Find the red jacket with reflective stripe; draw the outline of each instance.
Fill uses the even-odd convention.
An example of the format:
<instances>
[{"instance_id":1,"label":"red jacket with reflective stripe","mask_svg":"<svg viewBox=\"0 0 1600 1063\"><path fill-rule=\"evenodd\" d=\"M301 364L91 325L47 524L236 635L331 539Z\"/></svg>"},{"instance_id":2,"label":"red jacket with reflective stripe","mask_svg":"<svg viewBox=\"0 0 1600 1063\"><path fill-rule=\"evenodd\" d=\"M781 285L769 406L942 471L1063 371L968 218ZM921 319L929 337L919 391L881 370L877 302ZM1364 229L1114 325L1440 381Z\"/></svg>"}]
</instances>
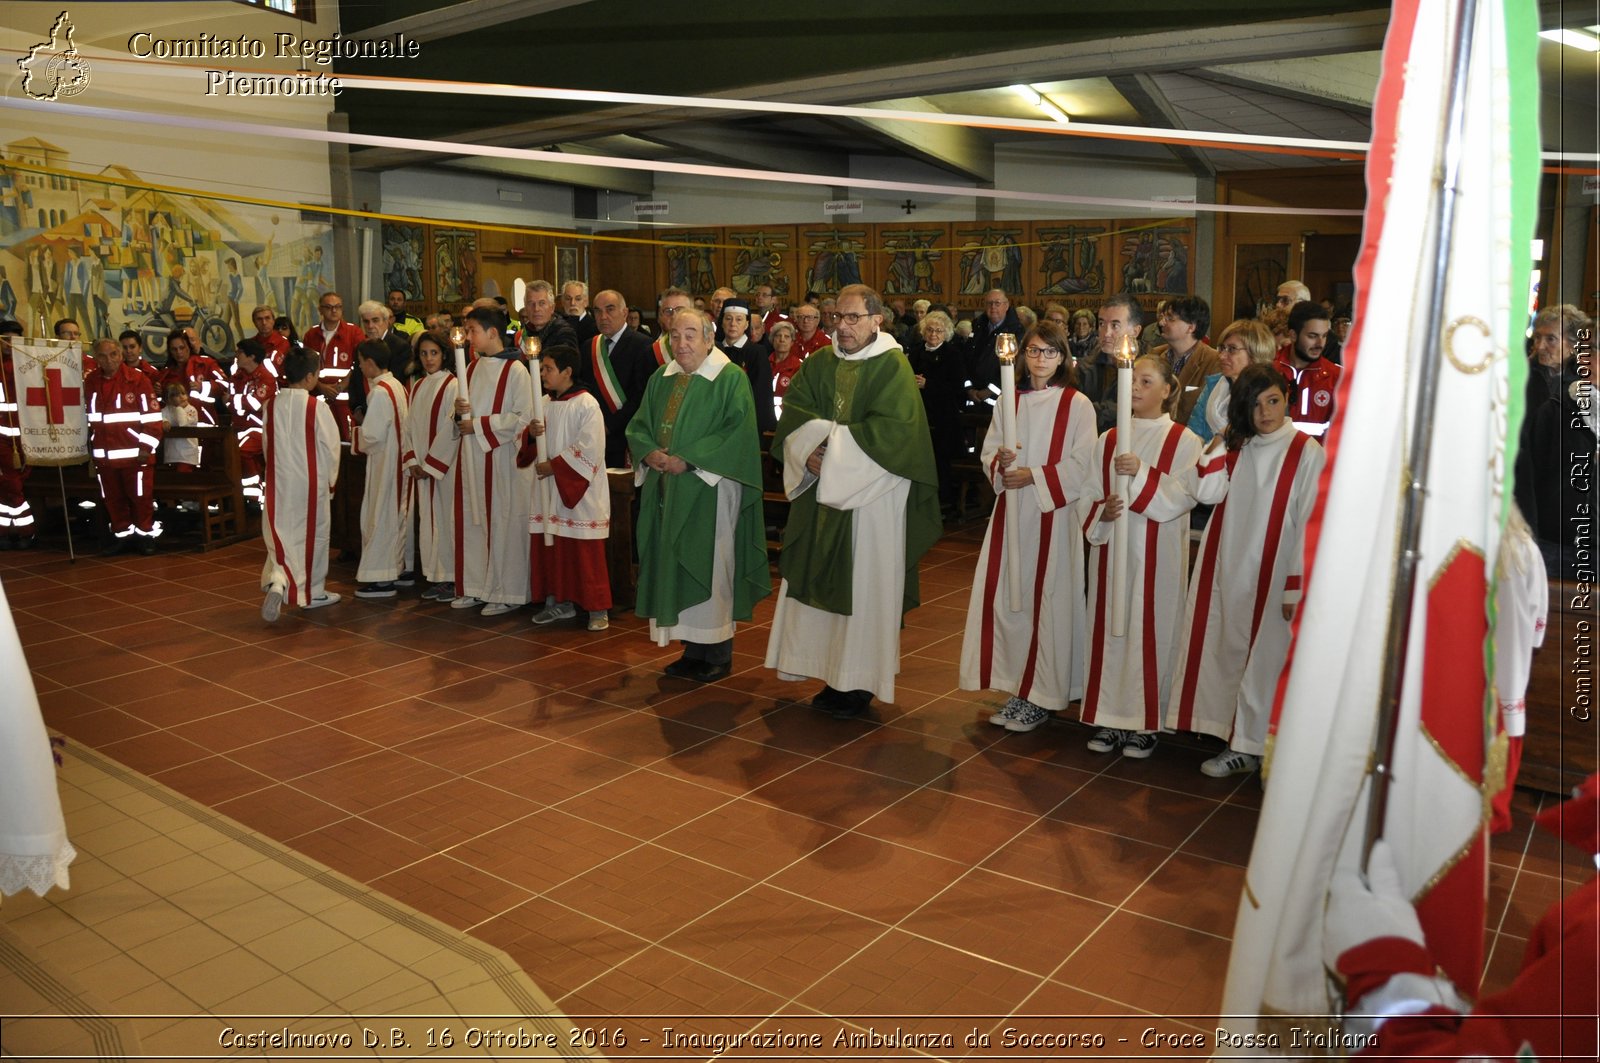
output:
<instances>
[{"instance_id":1,"label":"red jacket with reflective stripe","mask_svg":"<svg viewBox=\"0 0 1600 1063\"><path fill-rule=\"evenodd\" d=\"M115 372L106 377L97 367L84 380L85 410L90 435L91 453L97 466L124 467L154 463L163 428L163 421L149 381L142 373L120 363Z\"/></svg>"}]
</instances>

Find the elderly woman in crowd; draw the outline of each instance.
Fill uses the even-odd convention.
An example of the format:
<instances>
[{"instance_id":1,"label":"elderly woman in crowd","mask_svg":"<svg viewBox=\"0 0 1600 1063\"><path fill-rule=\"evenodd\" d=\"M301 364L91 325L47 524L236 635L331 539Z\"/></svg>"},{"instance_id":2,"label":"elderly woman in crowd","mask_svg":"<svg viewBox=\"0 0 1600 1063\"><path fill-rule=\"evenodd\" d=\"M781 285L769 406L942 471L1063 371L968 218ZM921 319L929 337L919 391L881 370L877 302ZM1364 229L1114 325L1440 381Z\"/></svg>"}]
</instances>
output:
<instances>
[{"instance_id":1,"label":"elderly woman in crowd","mask_svg":"<svg viewBox=\"0 0 1600 1063\"><path fill-rule=\"evenodd\" d=\"M1221 334L1217 343L1221 371L1207 376L1186 425L1207 443L1227 426L1231 384L1248 364L1271 364L1276 350L1274 336L1262 322L1251 319L1239 319L1228 325Z\"/></svg>"},{"instance_id":2,"label":"elderly woman in crowd","mask_svg":"<svg viewBox=\"0 0 1600 1063\"><path fill-rule=\"evenodd\" d=\"M949 316L941 311L930 311L919 323L907 353L923 403L932 439L942 508L954 507L955 488L950 464L959 455L962 439L960 414L964 399L964 346L955 334L955 328Z\"/></svg>"}]
</instances>

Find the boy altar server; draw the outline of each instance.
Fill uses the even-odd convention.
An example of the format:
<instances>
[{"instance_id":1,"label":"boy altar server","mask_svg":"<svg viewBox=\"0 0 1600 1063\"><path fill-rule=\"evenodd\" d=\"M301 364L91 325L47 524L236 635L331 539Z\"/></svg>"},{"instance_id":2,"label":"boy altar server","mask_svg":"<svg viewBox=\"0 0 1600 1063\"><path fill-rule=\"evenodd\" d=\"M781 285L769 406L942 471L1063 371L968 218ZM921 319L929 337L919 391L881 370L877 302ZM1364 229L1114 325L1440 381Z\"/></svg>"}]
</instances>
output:
<instances>
[{"instance_id":1,"label":"boy altar server","mask_svg":"<svg viewBox=\"0 0 1600 1063\"><path fill-rule=\"evenodd\" d=\"M404 464L404 432L409 406L404 388L389 371L391 348L382 340L367 340L357 347L358 368L367 386L367 410L361 424L352 429L352 451L368 457L361 513L362 550L358 573L357 598L388 598L396 596L395 582L406 568L411 525L407 481Z\"/></svg>"},{"instance_id":2,"label":"boy altar server","mask_svg":"<svg viewBox=\"0 0 1600 1063\"><path fill-rule=\"evenodd\" d=\"M307 610L337 603L341 595L323 589L327 573L330 502L338 474L340 447L338 426L327 404L318 399L319 359L306 351L294 351L284 360L284 385L267 405L263 447L265 478L262 530L268 553L261 580L266 597L262 607L263 620L276 621L286 600Z\"/></svg>"}]
</instances>

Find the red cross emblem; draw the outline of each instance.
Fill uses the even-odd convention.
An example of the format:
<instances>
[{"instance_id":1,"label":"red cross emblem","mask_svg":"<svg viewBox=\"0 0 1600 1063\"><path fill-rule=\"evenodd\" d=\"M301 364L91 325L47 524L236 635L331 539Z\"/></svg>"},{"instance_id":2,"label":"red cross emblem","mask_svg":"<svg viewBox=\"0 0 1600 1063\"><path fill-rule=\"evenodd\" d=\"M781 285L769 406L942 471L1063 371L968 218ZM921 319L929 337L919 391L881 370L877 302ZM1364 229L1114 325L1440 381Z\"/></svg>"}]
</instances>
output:
<instances>
[{"instance_id":1,"label":"red cross emblem","mask_svg":"<svg viewBox=\"0 0 1600 1063\"><path fill-rule=\"evenodd\" d=\"M77 406L81 401L81 394L79 388L64 388L62 384L62 370L53 367L45 372L46 388L32 387L26 389L25 400L28 405L34 407L45 407L47 416L47 423L51 425L61 425L65 423L64 409L66 404Z\"/></svg>"}]
</instances>

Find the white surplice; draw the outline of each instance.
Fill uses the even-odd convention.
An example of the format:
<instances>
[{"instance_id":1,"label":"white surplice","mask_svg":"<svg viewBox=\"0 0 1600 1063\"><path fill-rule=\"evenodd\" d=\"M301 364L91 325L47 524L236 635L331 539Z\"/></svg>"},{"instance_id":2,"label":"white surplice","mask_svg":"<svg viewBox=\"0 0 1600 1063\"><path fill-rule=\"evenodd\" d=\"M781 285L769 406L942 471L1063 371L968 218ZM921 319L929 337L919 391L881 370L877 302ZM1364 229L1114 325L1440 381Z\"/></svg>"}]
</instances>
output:
<instances>
[{"instance_id":1,"label":"white surplice","mask_svg":"<svg viewBox=\"0 0 1600 1063\"><path fill-rule=\"evenodd\" d=\"M454 503L458 438L453 413L458 390L454 375L441 369L412 384L408 403L403 460L408 467L422 470L423 476L412 481L418 516L417 553L421 575L432 584L454 580Z\"/></svg>"},{"instance_id":2,"label":"white surplice","mask_svg":"<svg viewBox=\"0 0 1600 1063\"><path fill-rule=\"evenodd\" d=\"M456 579L460 593L487 602L521 605L528 603L530 558L527 532L534 474L532 467L518 468L516 460L521 433L533 416L532 380L525 366L513 356L477 358L468 369L468 388L473 431L462 435L459 448L455 528L457 547Z\"/></svg>"},{"instance_id":3,"label":"white surplice","mask_svg":"<svg viewBox=\"0 0 1600 1063\"><path fill-rule=\"evenodd\" d=\"M304 606L323 593L328 566L329 504L337 481L341 444L337 423L327 403L312 393L296 388L281 389L266 407L263 450L264 484L262 531L268 552L261 579L262 590L277 587L289 603Z\"/></svg>"},{"instance_id":4,"label":"white surplice","mask_svg":"<svg viewBox=\"0 0 1600 1063\"><path fill-rule=\"evenodd\" d=\"M368 383L368 407L360 425L352 429L352 451L366 455L367 463L361 513L362 552L356 578L361 582L390 582L404 569L410 520L408 481L404 465L404 431L409 407L404 388L386 371Z\"/></svg>"}]
</instances>

